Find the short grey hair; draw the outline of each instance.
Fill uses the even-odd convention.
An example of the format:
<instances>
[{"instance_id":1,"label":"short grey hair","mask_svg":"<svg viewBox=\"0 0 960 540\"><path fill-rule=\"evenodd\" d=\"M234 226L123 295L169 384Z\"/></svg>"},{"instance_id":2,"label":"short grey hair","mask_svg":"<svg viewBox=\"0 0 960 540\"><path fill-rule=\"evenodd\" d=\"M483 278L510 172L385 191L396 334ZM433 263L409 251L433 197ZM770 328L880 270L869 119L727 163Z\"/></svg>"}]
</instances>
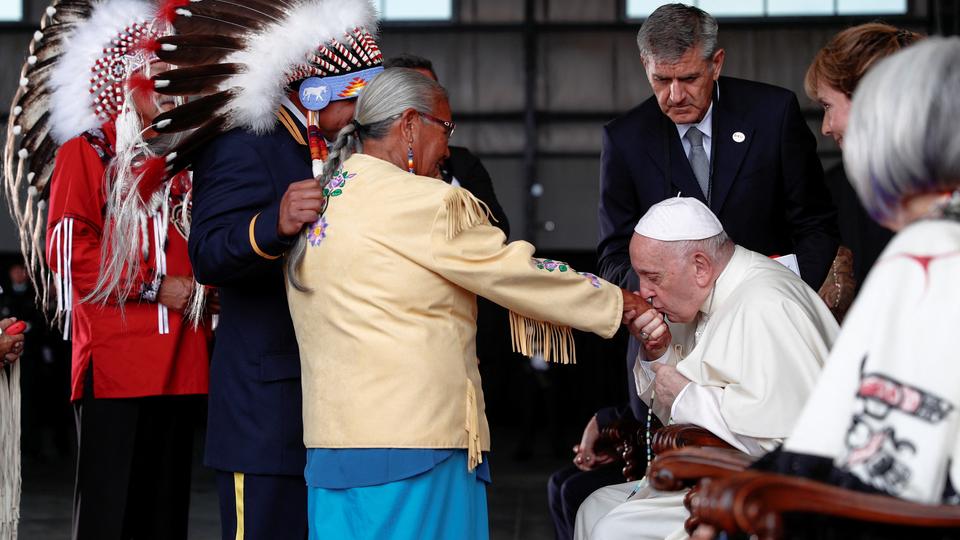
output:
<instances>
[{"instance_id":1,"label":"short grey hair","mask_svg":"<svg viewBox=\"0 0 960 540\"><path fill-rule=\"evenodd\" d=\"M875 220L884 221L894 216L901 200L910 195L957 189L960 181L960 98L960 37L942 38L933 37L908 47L881 61L866 74L854 94L849 123L846 131L843 157L847 173L865 208Z\"/></svg>"},{"instance_id":2,"label":"short grey hair","mask_svg":"<svg viewBox=\"0 0 960 540\"><path fill-rule=\"evenodd\" d=\"M676 3L661 6L652 13L641 26L637 36L637 42L641 58L645 62L652 60L671 63L678 61L689 49L699 47L704 59L711 59L717 50L718 23L715 18L706 12L696 7Z\"/></svg>"},{"instance_id":3,"label":"short grey hair","mask_svg":"<svg viewBox=\"0 0 960 540\"><path fill-rule=\"evenodd\" d=\"M333 175L352 154L362 150L362 142L369 139L380 140L389 133L393 124L403 112L411 108L419 112L430 114L437 100L448 100L447 93L439 83L414 70L405 68L390 68L377 75L362 92L355 107L354 121L343 128L331 148L318 181L324 187L329 183ZM286 256L286 275L291 286L302 292L309 291L299 277L299 270L306 252L306 234L302 232Z\"/></svg>"},{"instance_id":4,"label":"short grey hair","mask_svg":"<svg viewBox=\"0 0 960 540\"><path fill-rule=\"evenodd\" d=\"M702 252L706 254L714 261L721 261L726 260L728 254L732 251L734 244L725 231L721 231L719 234L705 239L697 240L684 240L667 242L670 249L679 257L684 258L696 252Z\"/></svg>"}]
</instances>

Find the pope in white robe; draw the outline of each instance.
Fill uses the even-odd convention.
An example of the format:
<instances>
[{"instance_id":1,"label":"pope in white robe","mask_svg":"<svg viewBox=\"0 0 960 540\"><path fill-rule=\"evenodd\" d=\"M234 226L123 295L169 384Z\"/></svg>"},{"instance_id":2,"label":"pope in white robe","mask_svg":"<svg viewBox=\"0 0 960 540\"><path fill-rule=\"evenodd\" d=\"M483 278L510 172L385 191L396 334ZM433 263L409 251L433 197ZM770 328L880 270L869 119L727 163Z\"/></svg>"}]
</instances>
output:
<instances>
[{"instance_id":1,"label":"pope in white robe","mask_svg":"<svg viewBox=\"0 0 960 540\"><path fill-rule=\"evenodd\" d=\"M664 423L686 423L700 425L747 454L760 455L776 447L790 432L813 388L838 331L837 322L820 298L796 274L769 258L733 244L712 212L695 198L672 198L653 206L639 222L630 249L632 263L640 278L640 292L656 308L637 316L630 328L645 345L635 369L638 393ZM688 515L683 505L684 492L660 492L649 487L645 480L606 487L589 496L577 514L576 538L597 540L685 538L683 524Z\"/></svg>"}]
</instances>

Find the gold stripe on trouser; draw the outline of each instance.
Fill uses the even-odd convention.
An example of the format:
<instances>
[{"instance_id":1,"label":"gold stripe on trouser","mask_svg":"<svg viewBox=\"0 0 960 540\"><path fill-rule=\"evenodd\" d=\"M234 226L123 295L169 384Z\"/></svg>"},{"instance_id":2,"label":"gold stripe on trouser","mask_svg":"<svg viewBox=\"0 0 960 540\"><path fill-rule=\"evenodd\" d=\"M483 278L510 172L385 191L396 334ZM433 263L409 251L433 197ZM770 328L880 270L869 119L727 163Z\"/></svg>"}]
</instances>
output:
<instances>
[{"instance_id":1,"label":"gold stripe on trouser","mask_svg":"<svg viewBox=\"0 0 960 540\"><path fill-rule=\"evenodd\" d=\"M236 471L234 474L235 499L236 517L236 540L243 540L244 536L244 474Z\"/></svg>"}]
</instances>

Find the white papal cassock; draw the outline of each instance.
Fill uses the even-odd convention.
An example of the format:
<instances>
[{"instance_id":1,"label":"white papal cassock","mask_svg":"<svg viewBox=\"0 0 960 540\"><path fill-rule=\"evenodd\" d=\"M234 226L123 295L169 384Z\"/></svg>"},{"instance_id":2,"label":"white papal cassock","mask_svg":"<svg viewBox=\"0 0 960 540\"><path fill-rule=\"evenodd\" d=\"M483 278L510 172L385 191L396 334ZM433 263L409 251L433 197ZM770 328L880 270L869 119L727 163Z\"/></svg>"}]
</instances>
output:
<instances>
[{"instance_id":1,"label":"white papal cassock","mask_svg":"<svg viewBox=\"0 0 960 540\"><path fill-rule=\"evenodd\" d=\"M679 372L692 381L679 393L670 411L653 409L664 423L691 423L704 427L746 453L756 456L770 450L791 432L839 330L834 318L817 294L790 270L760 254L738 246L697 316L697 320L689 325L672 325L673 339L669 352L657 361L676 366ZM577 514L576 539L585 540L684 538L683 523L688 515L682 503L685 492L658 492L641 481L641 489L627 500L638 483L634 482L601 488L585 501ZM636 362L635 374L640 397L649 404L655 375L646 361Z\"/></svg>"}]
</instances>

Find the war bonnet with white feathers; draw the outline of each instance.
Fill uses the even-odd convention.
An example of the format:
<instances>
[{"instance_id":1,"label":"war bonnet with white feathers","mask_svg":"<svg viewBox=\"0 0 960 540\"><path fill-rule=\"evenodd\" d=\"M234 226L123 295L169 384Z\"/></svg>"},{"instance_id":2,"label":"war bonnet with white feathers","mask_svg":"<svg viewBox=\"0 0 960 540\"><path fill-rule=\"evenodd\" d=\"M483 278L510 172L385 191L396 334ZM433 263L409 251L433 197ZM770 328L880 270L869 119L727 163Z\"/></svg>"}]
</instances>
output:
<instances>
[{"instance_id":1,"label":"war bonnet with white feathers","mask_svg":"<svg viewBox=\"0 0 960 540\"><path fill-rule=\"evenodd\" d=\"M194 0L178 10L173 22L177 34L161 38L158 56L163 60L181 67L152 77L156 91L163 94L181 96L208 94L204 97L178 107L154 119L154 128L159 134L195 130L167 154L164 175L168 176L189 166L198 150L213 137L236 127L260 133L273 129L276 123L275 115L292 82L310 77L343 78L347 83L332 88L336 99L354 98L375 74L382 70L382 55L368 28L376 28L377 12L368 0Z\"/></svg>"},{"instance_id":2,"label":"war bonnet with white feathers","mask_svg":"<svg viewBox=\"0 0 960 540\"><path fill-rule=\"evenodd\" d=\"M164 22L155 20L155 6L150 2L139 0L59 0L45 10L39 29L32 37L9 115L3 160L4 190L11 213L19 228L21 248L29 275L37 290L46 293L45 279L38 279L38 275L49 276L44 260L43 235L46 225L46 203L57 151L64 142L117 117L123 112L129 77L150 61L150 46ZM0 538L16 538L20 496L20 420L19 365L19 361L8 369L0 369L0 458ZM62 308L66 304L61 282L58 304Z\"/></svg>"},{"instance_id":3,"label":"war bonnet with white feathers","mask_svg":"<svg viewBox=\"0 0 960 540\"><path fill-rule=\"evenodd\" d=\"M156 40L169 26L169 21L159 17L156 4L142 0L58 0L46 10L29 46L29 55L21 70L20 85L14 96L8 123L3 170L5 194L13 217L19 228L21 247L30 276L39 291L43 285L36 275L44 269L43 231L46 224L45 208L57 150L66 141L119 116L123 111L131 76L155 58L150 50L156 46ZM118 147L126 144L118 133Z\"/></svg>"}]
</instances>

